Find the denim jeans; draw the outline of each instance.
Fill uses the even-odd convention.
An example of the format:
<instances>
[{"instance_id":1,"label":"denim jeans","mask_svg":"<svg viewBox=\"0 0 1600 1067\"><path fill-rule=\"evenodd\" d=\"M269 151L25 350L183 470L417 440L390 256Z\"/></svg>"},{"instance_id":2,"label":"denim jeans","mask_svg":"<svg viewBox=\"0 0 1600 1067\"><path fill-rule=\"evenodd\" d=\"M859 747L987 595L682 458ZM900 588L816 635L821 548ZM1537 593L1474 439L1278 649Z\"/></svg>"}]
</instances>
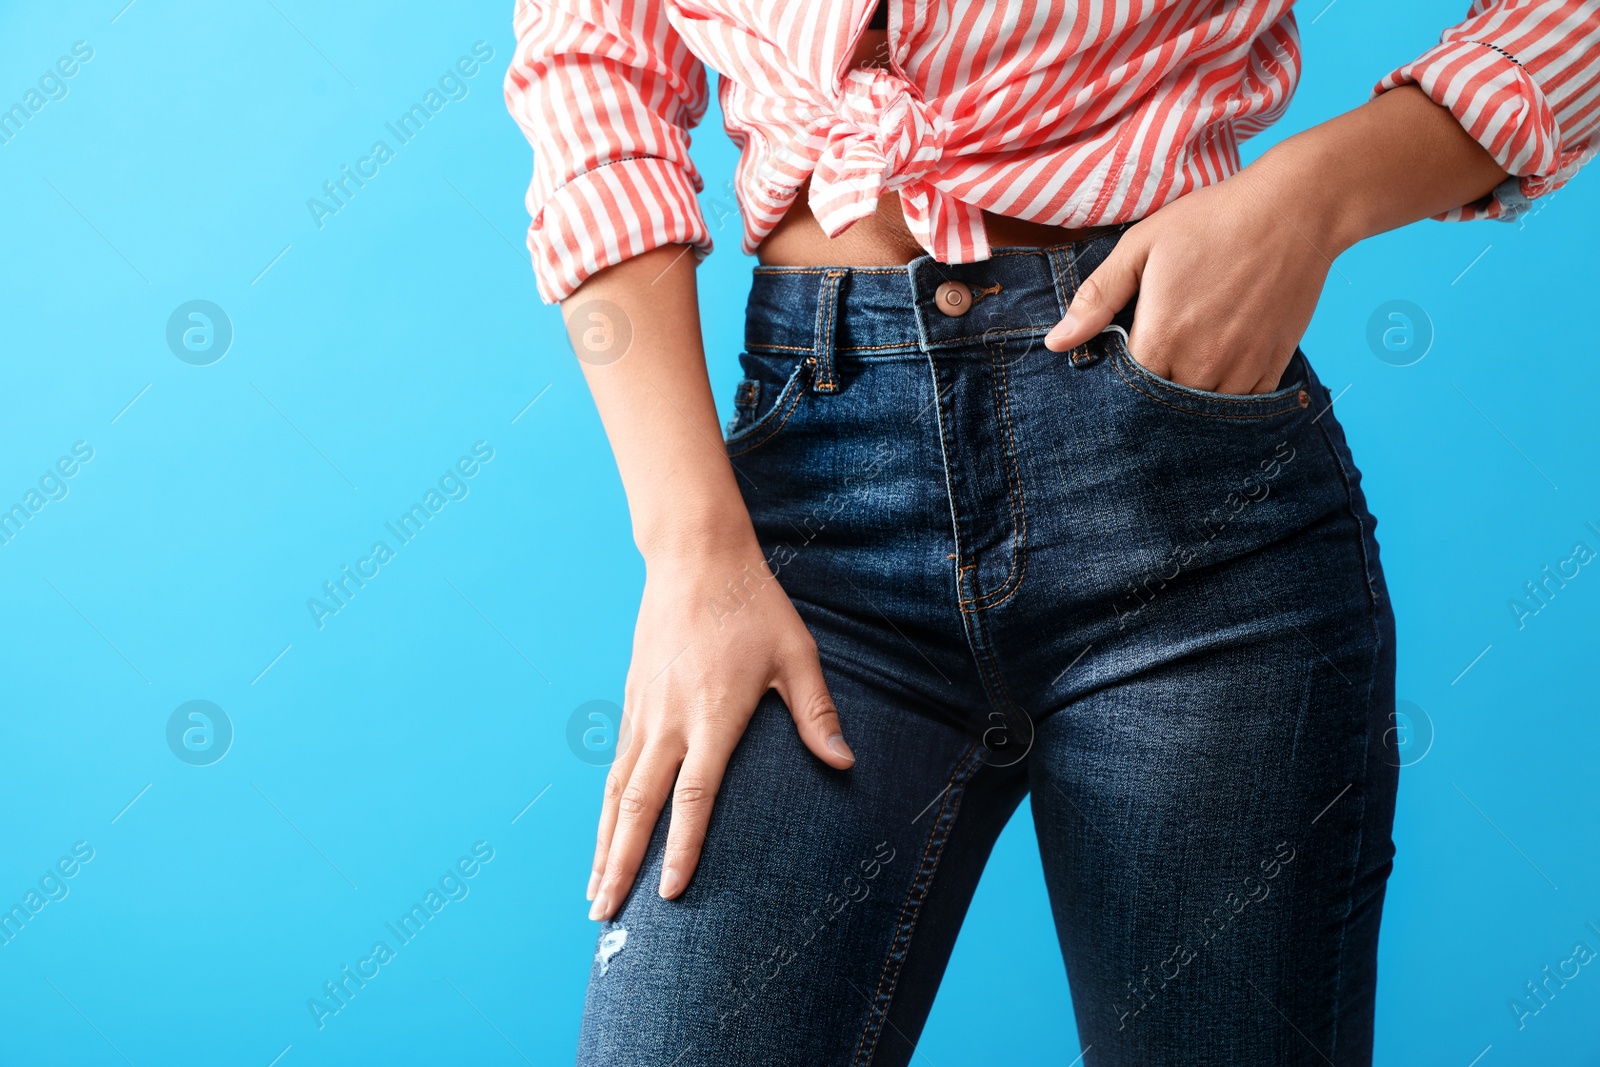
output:
<instances>
[{"instance_id":1,"label":"denim jeans","mask_svg":"<svg viewBox=\"0 0 1600 1067\"><path fill-rule=\"evenodd\" d=\"M735 415L724 442L771 569L813 634L856 766L837 772L808 754L776 693L764 696L726 771L695 877L677 901L656 894L670 808L657 826L637 884L614 921L602 924L585 1006L578 1061L613 1066L908 1065L991 847L1022 798L1028 796L1086 1066L1370 1064L1380 911L1393 855L1391 834L1399 759L1391 743L1395 635L1371 517L1330 395L1298 348L1277 391L1248 397L1199 391L1162 379L1131 358L1123 332L1111 329L1072 353L1051 353L1041 340L1126 227L1068 245L1001 249L987 262L949 265L925 256L899 268L755 267ZM778 595L768 577L747 575L707 610L732 627L751 598ZM971 296L960 315L938 309L951 282ZM1012 954L1040 943L1020 930Z\"/></svg>"}]
</instances>

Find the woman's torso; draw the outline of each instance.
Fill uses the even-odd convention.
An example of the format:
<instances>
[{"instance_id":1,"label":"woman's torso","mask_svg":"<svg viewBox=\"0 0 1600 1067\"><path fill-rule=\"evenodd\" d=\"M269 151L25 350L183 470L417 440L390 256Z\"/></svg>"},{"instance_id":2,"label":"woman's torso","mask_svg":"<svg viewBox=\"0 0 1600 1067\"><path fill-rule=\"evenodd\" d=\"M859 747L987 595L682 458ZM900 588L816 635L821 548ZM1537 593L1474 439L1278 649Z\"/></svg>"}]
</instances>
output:
<instances>
[{"instance_id":1,"label":"woman's torso","mask_svg":"<svg viewBox=\"0 0 1600 1067\"><path fill-rule=\"evenodd\" d=\"M919 251L945 264L982 262L996 244L1048 245L1072 234L1060 227L1105 227L1134 220L1240 169L1239 144L1281 115L1298 80L1300 52L1290 0L1108 0L1104 3L1039 4L1030 0L888 0L887 29L868 29L876 0L605 0L603 25L573 6L535 1L519 6L518 53L506 76L508 100L535 149L530 235L541 296L557 301L597 270L663 242L689 242L703 254L728 237L770 264L882 264ZM689 153L690 134L712 99L706 72L715 70L722 123L740 153L734 172L719 191L708 190Z\"/></svg>"}]
</instances>

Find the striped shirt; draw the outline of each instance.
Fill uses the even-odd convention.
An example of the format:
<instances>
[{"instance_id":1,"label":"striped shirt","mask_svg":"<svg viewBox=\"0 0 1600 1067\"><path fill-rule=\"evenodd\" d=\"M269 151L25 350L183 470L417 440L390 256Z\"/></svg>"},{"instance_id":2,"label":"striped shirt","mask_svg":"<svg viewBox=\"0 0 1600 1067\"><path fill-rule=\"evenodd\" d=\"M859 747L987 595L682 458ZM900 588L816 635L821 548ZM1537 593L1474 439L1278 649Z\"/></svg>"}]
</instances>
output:
<instances>
[{"instance_id":1,"label":"striped shirt","mask_svg":"<svg viewBox=\"0 0 1600 1067\"><path fill-rule=\"evenodd\" d=\"M689 154L690 134L710 102L706 69L715 69L726 132L741 151L732 184L748 255L779 222L809 175L809 207L830 237L875 211L880 194L896 190L911 234L942 262L977 262L991 255L981 211L1075 228L1131 221L1240 169L1239 144L1282 115L1299 80L1301 51L1291 0L1089 0L1060 4L1013 0L889 0L888 65L850 68L848 63L878 0L519 0L514 22L518 44L504 81L507 105L534 148L527 238L540 298L555 304L598 270L665 244L691 245L698 261L713 250L712 233L697 198L705 184ZM1596 152L1600 110L1600 0L1474 0L1466 20L1444 32L1439 45L1379 80L1373 94L1412 82L1452 113L1512 177L1484 200L1436 216L1448 220L1516 217L1532 199L1560 187Z\"/></svg>"}]
</instances>

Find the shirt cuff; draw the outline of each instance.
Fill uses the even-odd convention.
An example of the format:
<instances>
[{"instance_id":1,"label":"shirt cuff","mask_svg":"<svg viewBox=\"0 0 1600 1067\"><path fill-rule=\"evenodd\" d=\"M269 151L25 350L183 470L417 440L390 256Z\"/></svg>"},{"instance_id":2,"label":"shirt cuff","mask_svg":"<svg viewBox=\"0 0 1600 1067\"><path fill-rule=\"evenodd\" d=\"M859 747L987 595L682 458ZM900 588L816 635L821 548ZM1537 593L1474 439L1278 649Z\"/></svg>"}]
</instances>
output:
<instances>
[{"instance_id":1,"label":"shirt cuff","mask_svg":"<svg viewBox=\"0 0 1600 1067\"><path fill-rule=\"evenodd\" d=\"M549 195L540 209L529 203L533 218L526 238L540 298L545 304L555 304L571 295L584 280L604 268L670 243L692 245L696 265L713 251L713 240L695 195L703 189L703 180L695 170L658 157L630 157L599 166L572 178Z\"/></svg>"},{"instance_id":2,"label":"shirt cuff","mask_svg":"<svg viewBox=\"0 0 1600 1067\"><path fill-rule=\"evenodd\" d=\"M1447 221L1482 219L1513 220L1525 212L1533 199L1559 188L1576 173L1587 153L1581 150L1562 153L1559 125L1543 90L1511 53L1492 43L1473 41L1450 41L1436 46L1377 82L1373 96L1405 84L1417 84L1435 103L1450 110L1466 131L1512 176L1484 199L1432 217Z\"/></svg>"}]
</instances>

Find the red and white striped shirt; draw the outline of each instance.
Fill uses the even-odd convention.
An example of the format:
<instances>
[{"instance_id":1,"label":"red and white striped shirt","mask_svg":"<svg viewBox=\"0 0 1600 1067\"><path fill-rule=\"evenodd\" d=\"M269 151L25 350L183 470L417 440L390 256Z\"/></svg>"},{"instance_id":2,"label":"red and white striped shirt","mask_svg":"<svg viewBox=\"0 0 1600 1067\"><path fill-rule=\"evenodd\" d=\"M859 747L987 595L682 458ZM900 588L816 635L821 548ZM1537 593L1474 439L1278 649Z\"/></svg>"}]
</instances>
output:
<instances>
[{"instance_id":1,"label":"red and white striped shirt","mask_svg":"<svg viewBox=\"0 0 1600 1067\"><path fill-rule=\"evenodd\" d=\"M706 67L715 68L726 131L741 152L733 183L743 222L743 251L751 255L784 214L809 174L811 209L831 237L875 210L879 193L897 190L911 234L941 262L975 262L991 255L981 211L1066 227L1131 221L1240 169L1238 145L1282 115L1299 80L1301 55L1291 0L1080 0L1062 5L1026 0L889 0L889 69L847 67L877 0L520 0L514 21L518 44L504 83L507 105L534 147L528 241L541 300L556 303L596 271L664 244L689 244L701 259L714 245L696 195L705 185L689 155L690 133L709 105ZM1442 219L1511 218L1531 199L1563 185L1594 152L1600 117L1600 0L1474 0L1467 20L1443 33L1441 44L1377 82L1374 93L1413 82L1446 107L1513 177L1492 196L1437 217Z\"/></svg>"}]
</instances>

